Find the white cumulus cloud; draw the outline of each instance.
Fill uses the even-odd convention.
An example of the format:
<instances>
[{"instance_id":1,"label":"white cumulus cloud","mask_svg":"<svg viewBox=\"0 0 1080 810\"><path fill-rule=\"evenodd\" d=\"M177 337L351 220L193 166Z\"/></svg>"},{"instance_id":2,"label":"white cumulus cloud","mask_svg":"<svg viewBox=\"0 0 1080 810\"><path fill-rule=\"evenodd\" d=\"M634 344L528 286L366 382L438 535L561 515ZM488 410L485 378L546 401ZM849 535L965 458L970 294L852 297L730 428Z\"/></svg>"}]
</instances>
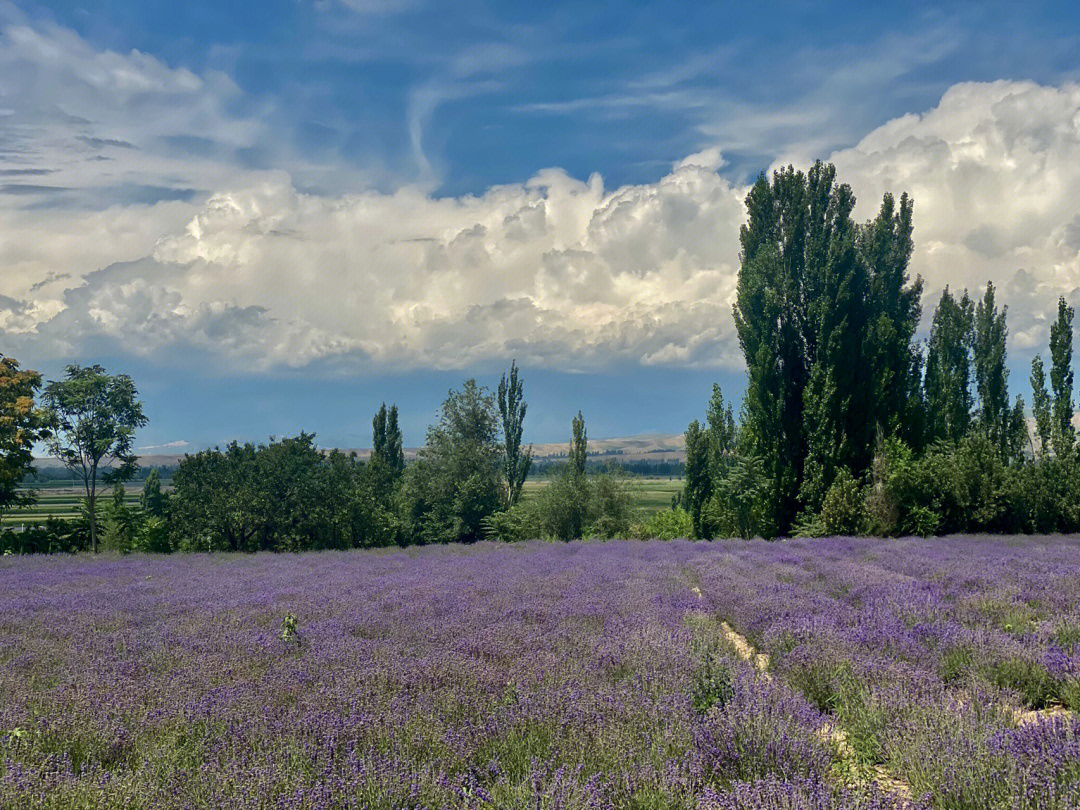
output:
<instances>
[{"instance_id":1,"label":"white cumulus cloud","mask_svg":"<svg viewBox=\"0 0 1080 810\"><path fill-rule=\"evenodd\" d=\"M585 370L621 364L740 367L741 361L732 319L745 188L722 175L724 143L707 145L651 183L607 189L598 174L583 180L550 168L523 182L492 187L478 196L438 197L416 184L388 192L316 193L300 179L306 167L283 159L275 170L256 169L242 157L264 141L266 123L227 76L169 67L147 54L98 52L70 30L13 23L0 28L0 102L5 174L0 175L0 334L8 347L38 358L90 357L107 349L168 361L195 350L237 369L300 367L319 361L341 368L456 368L515 356L522 364ZM830 158L861 200L857 215L871 218L884 191L909 192L915 197L916 250L911 269L926 279L930 307L944 285L975 288L993 279L1009 307L1012 347L1024 351L1045 345L1047 317L1058 294L1080 304L1080 87L1003 82L955 85L933 109L896 118Z\"/></svg>"}]
</instances>

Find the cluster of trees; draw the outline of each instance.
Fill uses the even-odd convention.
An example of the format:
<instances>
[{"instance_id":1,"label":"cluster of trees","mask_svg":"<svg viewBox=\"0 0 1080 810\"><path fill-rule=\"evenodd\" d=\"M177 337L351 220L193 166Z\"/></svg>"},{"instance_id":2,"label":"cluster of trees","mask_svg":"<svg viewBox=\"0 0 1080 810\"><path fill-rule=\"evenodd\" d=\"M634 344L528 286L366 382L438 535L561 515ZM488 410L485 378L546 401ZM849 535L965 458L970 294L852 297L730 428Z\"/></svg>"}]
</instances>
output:
<instances>
[{"instance_id":1,"label":"cluster of trees","mask_svg":"<svg viewBox=\"0 0 1080 810\"><path fill-rule=\"evenodd\" d=\"M924 284L907 273L913 246L912 200L886 194L874 220L856 224L851 215L855 200L848 185L837 183L834 166L817 163L806 174L790 167L758 179L747 197L748 220L742 229L735 321L749 374L739 423L716 387L704 426L695 420L688 428L685 502L697 537L836 533L931 534L961 531L1071 532L1080 528L1080 477L1073 425L1072 309L1060 299L1050 335L1050 391L1041 357L1035 357L1031 374L1035 436L1028 430L1022 398L1010 399L1006 363L1007 307L999 307L992 283L977 301L946 288L939 299L925 344L916 340Z\"/></svg>"},{"instance_id":2,"label":"cluster of trees","mask_svg":"<svg viewBox=\"0 0 1080 810\"><path fill-rule=\"evenodd\" d=\"M137 507L128 504L124 486L138 471L131 448L135 430L146 422L134 385L127 375L109 375L100 367L69 366L64 379L45 385L40 407L35 404L41 375L20 370L16 361L6 359L0 386L5 429L0 476L0 511L33 501L34 491L17 487L30 467L33 444L41 442L82 482L85 506L78 521L51 520L2 537L6 551L37 552L109 549L115 551L288 551L543 537L569 539L591 534L610 536L629 532L632 505L628 488L620 475L587 475L587 435L581 413L572 421L573 443L568 465L532 500L522 502L523 488L532 463L532 447L522 444L527 403L516 362L504 375L494 395L472 379L450 392L416 459L406 466L397 407L382 405L374 417L371 457L319 450L311 433L260 444L235 443L185 456L173 473L171 491L164 491L158 471L149 472ZM112 484L111 496L101 498L101 486Z\"/></svg>"}]
</instances>

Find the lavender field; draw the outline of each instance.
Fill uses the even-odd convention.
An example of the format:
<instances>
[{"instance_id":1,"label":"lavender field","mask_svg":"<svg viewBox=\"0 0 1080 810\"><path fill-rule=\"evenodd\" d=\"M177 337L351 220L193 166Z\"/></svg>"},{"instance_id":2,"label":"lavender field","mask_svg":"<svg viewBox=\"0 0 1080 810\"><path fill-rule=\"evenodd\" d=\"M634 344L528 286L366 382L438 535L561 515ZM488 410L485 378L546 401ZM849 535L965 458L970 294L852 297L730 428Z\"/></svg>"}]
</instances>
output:
<instances>
[{"instance_id":1,"label":"lavender field","mask_svg":"<svg viewBox=\"0 0 1080 810\"><path fill-rule=\"evenodd\" d=\"M782 542L634 542L453 546L389 551L230 556L4 558L0 569L0 806L24 808L848 808L1080 808L1080 573L1080 539L1018 540L956 537L935 541L843 539ZM298 640L281 637L286 614L296 616Z\"/></svg>"}]
</instances>

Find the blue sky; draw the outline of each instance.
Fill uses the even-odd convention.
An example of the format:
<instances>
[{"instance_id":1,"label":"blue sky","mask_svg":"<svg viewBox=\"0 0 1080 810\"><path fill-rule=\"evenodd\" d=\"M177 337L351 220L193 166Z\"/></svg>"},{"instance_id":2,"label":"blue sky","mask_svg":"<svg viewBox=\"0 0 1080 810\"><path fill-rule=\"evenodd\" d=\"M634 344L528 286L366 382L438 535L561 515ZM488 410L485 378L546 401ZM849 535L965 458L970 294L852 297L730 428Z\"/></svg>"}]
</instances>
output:
<instances>
[{"instance_id":1,"label":"blue sky","mask_svg":"<svg viewBox=\"0 0 1080 810\"><path fill-rule=\"evenodd\" d=\"M1080 10L1067 3L550 3L431 3L420 0L271 0L259 5L196 2L0 3L0 349L52 375L68 361L99 361L136 377L152 420L139 442L185 448L312 429L326 445L364 446L373 409L384 399L402 404L407 444L418 444L445 390L471 373L492 385L513 356L524 366L531 403L529 437L539 442L563 439L573 413L582 407L594 436L679 431L702 410L713 380L737 397L743 377L730 317L744 184L778 163L833 159L862 202L856 213L868 218L883 191L912 191L916 201L916 271L926 277L929 303L945 284L975 287L992 278L1010 305L1014 390L1023 390L1029 356L1045 344L1045 315L1058 295L1080 296L1080 221L1069 183L1080 169Z\"/></svg>"}]
</instances>

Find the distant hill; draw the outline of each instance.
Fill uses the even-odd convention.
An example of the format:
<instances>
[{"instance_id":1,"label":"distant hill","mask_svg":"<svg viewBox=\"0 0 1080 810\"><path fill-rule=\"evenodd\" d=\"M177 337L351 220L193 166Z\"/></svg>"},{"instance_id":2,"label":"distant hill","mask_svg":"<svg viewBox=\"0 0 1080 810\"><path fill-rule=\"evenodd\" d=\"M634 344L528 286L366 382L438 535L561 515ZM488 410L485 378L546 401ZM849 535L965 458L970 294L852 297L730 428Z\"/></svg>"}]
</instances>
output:
<instances>
[{"instance_id":1,"label":"distant hill","mask_svg":"<svg viewBox=\"0 0 1080 810\"><path fill-rule=\"evenodd\" d=\"M685 461L684 435L680 434L644 434L628 437L600 438L588 438L589 458L601 460L609 458L613 461ZM569 442L534 444L534 457L538 460L555 460L568 455ZM140 467L175 467L186 455L182 454L148 454L139 456ZM35 465L44 469L62 466L59 461L51 457L35 458ZM369 448L342 448L342 452L354 452L365 459L371 452ZM415 458L419 448L405 448L406 458Z\"/></svg>"}]
</instances>

